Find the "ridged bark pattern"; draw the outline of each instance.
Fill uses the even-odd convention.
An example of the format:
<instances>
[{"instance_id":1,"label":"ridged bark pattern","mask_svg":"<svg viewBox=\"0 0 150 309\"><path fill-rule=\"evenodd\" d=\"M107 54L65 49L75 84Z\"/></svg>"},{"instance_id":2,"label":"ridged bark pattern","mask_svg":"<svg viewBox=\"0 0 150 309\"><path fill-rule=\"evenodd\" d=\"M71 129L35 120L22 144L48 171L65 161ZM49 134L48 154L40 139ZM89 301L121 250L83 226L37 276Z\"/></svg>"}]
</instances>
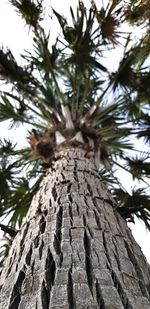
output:
<instances>
[{"instance_id":1,"label":"ridged bark pattern","mask_svg":"<svg viewBox=\"0 0 150 309\"><path fill-rule=\"evenodd\" d=\"M87 158L86 152L79 148L70 148L61 152L44 178L39 191L34 198L26 218L23 223L21 230L15 238L1 278L1 286L0 309L98 309L150 309L150 269L140 248L135 241L126 223L117 212L112 198L107 191L98 174L94 162L93 155Z\"/></svg>"}]
</instances>

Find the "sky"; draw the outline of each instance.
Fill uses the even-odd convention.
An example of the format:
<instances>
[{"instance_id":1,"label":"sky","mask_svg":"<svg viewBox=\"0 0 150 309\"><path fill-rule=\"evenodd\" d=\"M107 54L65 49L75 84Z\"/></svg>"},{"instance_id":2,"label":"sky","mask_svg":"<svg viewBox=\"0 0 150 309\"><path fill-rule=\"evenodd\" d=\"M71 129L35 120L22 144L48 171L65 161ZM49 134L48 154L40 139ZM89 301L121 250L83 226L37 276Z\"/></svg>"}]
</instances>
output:
<instances>
[{"instance_id":1,"label":"sky","mask_svg":"<svg viewBox=\"0 0 150 309\"><path fill-rule=\"evenodd\" d=\"M29 51L32 47L32 42L30 36L29 30L24 24L23 20L15 13L13 9L8 0L0 0L0 46L9 47L16 58L21 64L22 58L21 60L20 54L22 54L24 49ZM140 221L136 219L134 224L128 224L132 230L133 235L140 246L150 264L150 233L145 229L144 225ZM49 28L48 14L49 16L51 11L50 9L52 5L57 11L66 16L69 14L69 5L73 6L75 7L78 2L77 0L50 0L52 1L45 0L44 2L46 3L48 8L49 8L49 12L46 12L46 24ZM19 131L15 130L15 135L18 139L20 141L20 145L23 147L27 141L26 136L24 136L24 128L19 126ZM14 133L10 134L5 123L0 125L0 137L11 138L12 140ZM123 178L127 179L128 187L131 187L129 175L123 173ZM55 33L51 30L51 36L57 36L58 32L58 26L56 22L55 29ZM89 6L89 0L84 0L85 4ZM2 234L0 231L0 239Z\"/></svg>"}]
</instances>

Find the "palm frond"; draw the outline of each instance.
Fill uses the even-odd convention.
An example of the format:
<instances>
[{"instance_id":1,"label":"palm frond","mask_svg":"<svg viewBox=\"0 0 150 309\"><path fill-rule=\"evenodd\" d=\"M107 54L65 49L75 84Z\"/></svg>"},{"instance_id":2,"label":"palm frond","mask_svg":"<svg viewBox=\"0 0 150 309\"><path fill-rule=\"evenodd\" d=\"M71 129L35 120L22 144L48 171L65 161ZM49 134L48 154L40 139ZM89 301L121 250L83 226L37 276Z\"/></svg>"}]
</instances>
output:
<instances>
[{"instance_id":1,"label":"palm frond","mask_svg":"<svg viewBox=\"0 0 150 309\"><path fill-rule=\"evenodd\" d=\"M124 12L125 18L128 22L128 23L132 25L133 24L141 25L145 24L145 25L150 23L149 17L150 9L150 5L148 0L143 1L141 0L140 1L136 0L134 1L130 1L129 0L128 5L125 6Z\"/></svg>"},{"instance_id":2,"label":"palm frond","mask_svg":"<svg viewBox=\"0 0 150 309\"><path fill-rule=\"evenodd\" d=\"M34 82L34 79L30 72L27 71L27 68L23 68L17 64L17 62L14 57L12 53L8 48L6 51L6 53L1 47L0 52L0 78L3 79L4 79L12 83L16 83L16 86L22 88L28 87L31 92L32 88L32 82Z\"/></svg>"},{"instance_id":3,"label":"palm frond","mask_svg":"<svg viewBox=\"0 0 150 309\"><path fill-rule=\"evenodd\" d=\"M126 166L129 170L132 175L133 175L133 179L138 178L136 179L141 179L143 177L150 177L150 155L147 153L143 153L139 156L134 157L128 158L130 157L125 157L123 158L127 161Z\"/></svg>"},{"instance_id":4,"label":"palm frond","mask_svg":"<svg viewBox=\"0 0 150 309\"><path fill-rule=\"evenodd\" d=\"M29 114L29 113L24 103L22 101L21 103L18 107L13 104L5 95L1 95L0 110L0 121L10 120L10 127L18 126L19 124L28 123L26 124L36 125L33 115ZM38 127L38 124L37 125Z\"/></svg>"},{"instance_id":5,"label":"palm frond","mask_svg":"<svg viewBox=\"0 0 150 309\"><path fill-rule=\"evenodd\" d=\"M114 194L116 197L117 201L119 201L118 208L117 208L121 215L122 215L126 218L133 219L133 215L137 215L136 216L141 218L143 221L147 223L147 228L149 225L149 223L148 223L150 216L150 200L149 196L146 192L144 188L133 188L131 194L121 188L120 189L116 189L114 190Z\"/></svg>"},{"instance_id":6,"label":"palm frond","mask_svg":"<svg viewBox=\"0 0 150 309\"><path fill-rule=\"evenodd\" d=\"M101 30L100 29L100 34L102 38L103 44L108 44L110 43L114 45L120 44L118 40L120 36L119 29L119 27L121 23L121 18L118 18L118 16L121 12L122 11L122 7L121 6L119 7L118 5L120 1L110 1L106 8L103 7L99 10L98 10L94 0L93 2L92 0L92 6L96 16L96 18Z\"/></svg>"},{"instance_id":7,"label":"palm frond","mask_svg":"<svg viewBox=\"0 0 150 309\"><path fill-rule=\"evenodd\" d=\"M42 5L43 0L37 0L33 1L29 0L9 0L9 1L17 10L17 11L25 21L27 25L34 27L36 30L39 23L42 19L42 14L43 10Z\"/></svg>"}]
</instances>

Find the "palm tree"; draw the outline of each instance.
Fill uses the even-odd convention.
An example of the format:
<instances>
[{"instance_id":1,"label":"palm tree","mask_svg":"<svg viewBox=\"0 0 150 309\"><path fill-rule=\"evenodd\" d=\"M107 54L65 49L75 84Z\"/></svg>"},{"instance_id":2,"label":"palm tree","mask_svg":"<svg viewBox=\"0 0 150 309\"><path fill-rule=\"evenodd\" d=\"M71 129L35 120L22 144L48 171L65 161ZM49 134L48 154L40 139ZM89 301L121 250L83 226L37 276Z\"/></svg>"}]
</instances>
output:
<instances>
[{"instance_id":1,"label":"palm tree","mask_svg":"<svg viewBox=\"0 0 150 309\"><path fill-rule=\"evenodd\" d=\"M150 172L149 153L138 149L139 140L148 145L150 139L149 114L149 82L150 76L147 61L149 54L149 15L144 12L144 27L140 38L133 40L132 33L123 32L122 23L129 21L141 28L142 15L132 18L137 7L137 1L131 1L131 7L125 5L125 1L109 1L107 6L102 6L99 10L93 0L88 10L80 0L76 13L70 8L72 23L68 24L66 19L53 9L53 15L60 25L62 33L50 48L48 35L42 26L44 11L41 0L9 0L18 12L22 16L32 32L34 51L26 52L23 57L26 62L24 66L19 65L10 50L0 49L0 76L11 87L10 91L1 91L0 114L0 121L9 120L10 128L22 124L27 125L30 148L19 149L10 140L1 140L0 156L1 160L0 215L2 219L8 217L8 225L1 223L0 226L7 238L1 252L1 266L8 254L1 276L0 286L1 290L0 308L56 308L102 308L125 308L148 309L150 305L150 269L144 256L132 236L126 221L134 221L135 215L146 223L146 228L150 229L150 200L147 189ZM117 168L127 171L140 182L140 187L134 187L129 195L116 175ZM123 55L116 70L112 71L105 57L122 45ZM148 2L141 2L143 13Z\"/></svg>"}]
</instances>

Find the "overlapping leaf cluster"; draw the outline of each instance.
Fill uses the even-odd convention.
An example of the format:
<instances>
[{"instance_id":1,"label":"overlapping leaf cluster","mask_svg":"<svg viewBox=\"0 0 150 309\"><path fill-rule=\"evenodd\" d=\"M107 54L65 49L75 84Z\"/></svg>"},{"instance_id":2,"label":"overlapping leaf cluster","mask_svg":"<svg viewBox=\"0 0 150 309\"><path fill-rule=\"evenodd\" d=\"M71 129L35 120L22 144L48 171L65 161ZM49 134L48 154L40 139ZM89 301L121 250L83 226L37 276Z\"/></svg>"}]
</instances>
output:
<instances>
[{"instance_id":1,"label":"overlapping leaf cluster","mask_svg":"<svg viewBox=\"0 0 150 309\"><path fill-rule=\"evenodd\" d=\"M67 19L58 12L52 10L53 18L60 26L61 31L60 36L50 45L50 36L48 31L41 26L44 18L44 1L38 1L10 0L10 2L28 25L33 38L33 51L25 52L23 56L25 62L24 66L19 65L9 49L0 48L0 79L11 87L11 92L1 91L0 108L0 121L8 120L10 129L21 124L36 128L41 132L47 127L54 125L58 119L62 103L68 105L71 111L74 122L81 117L86 117L93 107L97 106L96 112L90 120L92 126L102 137L107 145L112 166L112 171L101 170L101 175L116 199L118 210L126 219L133 220L135 215L144 221L146 225L150 230L150 197L147 190L150 173L150 156L148 152L148 148L150 141L150 108L149 104L150 92L150 74L149 70L150 38L149 14L146 13L149 8L149 1L140 1L143 13L138 12L138 1L110 0L107 5L98 8L95 1L91 1L91 6L87 9L82 1L79 1L76 12L70 7L72 22L68 24ZM1 164L0 175L1 184L0 191L0 214L1 218L8 216L9 220L8 225L14 229L19 228L28 209L32 198L38 187L44 171L40 161L31 158L29 148L19 149L9 141L1 140L0 149ZM116 171L119 167L132 175L134 180L139 181L139 188L133 185L130 194L125 190L122 183L117 177ZM112 55L114 49L119 60L115 70L111 70ZM139 29L139 38L134 39L132 24ZM5 227L1 227L6 232Z\"/></svg>"}]
</instances>

